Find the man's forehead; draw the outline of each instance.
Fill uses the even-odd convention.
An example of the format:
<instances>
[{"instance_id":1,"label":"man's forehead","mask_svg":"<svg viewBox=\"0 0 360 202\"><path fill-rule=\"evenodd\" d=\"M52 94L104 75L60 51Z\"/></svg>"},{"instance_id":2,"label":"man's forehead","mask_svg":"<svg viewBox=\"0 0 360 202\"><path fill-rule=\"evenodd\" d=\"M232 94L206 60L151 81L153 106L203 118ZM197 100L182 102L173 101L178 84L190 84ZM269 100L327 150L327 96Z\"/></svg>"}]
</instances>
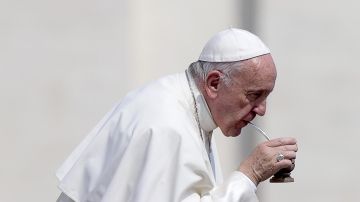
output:
<instances>
[{"instance_id":1,"label":"man's forehead","mask_svg":"<svg viewBox=\"0 0 360 202\"><path fill-rule=\"evenodd\" d=\"M235 83L239 83L241 86L260 90L272 90L276 79L276 70L275 66L273 62L267 58L263 57L257 57L243 62L236 72L234 73L232 78Z\"/></svg>"},{"instance_id":2,"label":"man's forehead","mask_svg":"<svg viewBox=\"0 0 360 202\"><path fill-rule=\"evenodd\" d=\"M254 74L252 75L258 74L262 75L271 74L276 74L276 68L274 63L270 54L269 54L261 56L242 61L238 62L238 64L233 66L239 71L235 71L241 74Z\"/></svg>"}]
</instances>

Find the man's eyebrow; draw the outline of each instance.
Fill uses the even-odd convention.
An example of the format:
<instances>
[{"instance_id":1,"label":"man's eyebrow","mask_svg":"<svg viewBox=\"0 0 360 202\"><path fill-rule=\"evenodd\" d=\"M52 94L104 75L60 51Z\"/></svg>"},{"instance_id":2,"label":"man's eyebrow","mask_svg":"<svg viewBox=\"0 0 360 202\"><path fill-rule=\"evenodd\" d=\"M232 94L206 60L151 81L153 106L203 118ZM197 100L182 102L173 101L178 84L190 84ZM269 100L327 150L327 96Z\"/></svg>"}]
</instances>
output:
<instances>
[{"instance_id":1,"label":"man's eyebrow","mask_svg":"<svg viewBox=\"0 0 360 202\"><path fill-rule=\"evenodd\" d=\"M246 90L248 91L246 92L255 92L266 91L270 91L271 93L272 89L264 88L250 88Z\"/></svg>"},{"instance_id":2,"label":"man's eyebrow","mask_svg":"<svg viewBox=\"0 0 360 202\"><path fill-rule=\"evenodd\" d=\"M246 91L246 94L259 94L266 95L266 96L270 94L271 93L273 89L268 89L260 88L262 89L258 88L260 89L250 89Z\"/></svg>"}]
</instances>

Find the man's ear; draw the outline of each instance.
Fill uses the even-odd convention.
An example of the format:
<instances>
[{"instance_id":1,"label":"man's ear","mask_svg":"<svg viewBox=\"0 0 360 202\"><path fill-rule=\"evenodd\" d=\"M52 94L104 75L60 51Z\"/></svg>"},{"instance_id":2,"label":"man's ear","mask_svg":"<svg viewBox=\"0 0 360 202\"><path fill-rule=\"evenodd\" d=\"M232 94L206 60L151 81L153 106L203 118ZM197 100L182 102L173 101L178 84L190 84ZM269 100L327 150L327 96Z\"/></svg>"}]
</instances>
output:
<instances>
[{"instance_id":1,"label":"man's ear","mask_svg":"<svg viewBox=\"0 0 360 202\"><path fill-rule=\"evenodd\" d=\"M205 83L204 87L207 94L209 98L215 98L218 96L219 86L221 81L221 77L222 73L216 70L212 70L214 71L210 71L205 79Z\"/></svg>"}]
</instances>

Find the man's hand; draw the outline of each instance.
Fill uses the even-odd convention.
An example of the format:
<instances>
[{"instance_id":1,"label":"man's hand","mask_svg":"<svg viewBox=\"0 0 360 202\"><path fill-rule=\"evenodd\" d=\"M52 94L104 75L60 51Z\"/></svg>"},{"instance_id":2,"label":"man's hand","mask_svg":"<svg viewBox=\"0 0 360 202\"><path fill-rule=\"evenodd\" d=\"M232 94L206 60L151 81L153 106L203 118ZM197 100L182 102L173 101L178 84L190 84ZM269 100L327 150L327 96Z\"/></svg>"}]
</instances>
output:
<instances>
[{"instance_id":1,"label":"man's hand","mask_svg":"<svg viewBox=\"0 0 360 202\"><path fill-rule=\"evenodd\" d=\"M280 138L267 141L257 146L252 153L246 160L241 163L239 170L246 175L253 181L256 186L261 182L267 179L277 172L283 168L289 168L291 171L294 167L294 162L296 157L296 153L298 149L296 141L294 138ZM278 162L276 159L279 153L284 154L284 159Z\"/></svg>"}]
</instances>

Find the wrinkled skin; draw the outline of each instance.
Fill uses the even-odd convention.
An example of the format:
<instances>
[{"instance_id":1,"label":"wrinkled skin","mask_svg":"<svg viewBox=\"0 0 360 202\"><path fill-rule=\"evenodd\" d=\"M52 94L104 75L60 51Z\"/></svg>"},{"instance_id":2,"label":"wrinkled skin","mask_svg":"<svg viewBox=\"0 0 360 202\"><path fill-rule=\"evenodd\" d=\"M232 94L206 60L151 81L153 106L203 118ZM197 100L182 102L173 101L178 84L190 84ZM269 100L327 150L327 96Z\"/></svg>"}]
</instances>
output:
<instances>
[{"instance_id":1,"label":"wrinkled skin","mask_svg":"<svg viewBox=\"0 0 360 202\"><path fill-rule=\"evenodd\" d=\"M244 127L258 115L261 116L265 115L266 109L266 100L268 96L272 91L274 87L276 78L276 67L270 54L243 61L243 66L235 67L235 71L230 75L231 85L227 84L224 79L225 75L219 70L214 70L209 72L205 79L200 85L201 90L209 107L214 120L225 136L239 136L243 127ZM283 168L288 168L292 170L294 166L292 162L296 157L297 146L295 138L281 138L265 142L257 146L249 157L245 161L241 163L239 170L249 177L253 181L255 185L267 179L278 171ZM280 151L286 158L278 163L276 157Z\"/></svg>"},{"instance_id":2,"label":"wrinkled skin","mask_svg":"<svg viewBox=\"0 0 360 202\"><path fill-rule=\"evenodd\" d=\"M298 149L297 144L295 139L287 137L288 138L280 138L271 140L263 143L257 146L252 153L246 160L241 163L239 170L249 177L253 181L256 186L261 182L267 179L279 171L280 169L287 168L291 171L294 167L295 163L296 153ZM284 155L285 159L277 163L276 158L279 152Z\"/></svg>"},{"instance_id":3,"label":"wrinkled skin","mask_svg":"<svg viewBox=\"0 0 360 202\"><path fill-rule=\"evenodd\" d=\"M230 76L231 84L226 86L225 78L226 76L219 70L210 71L207 76L206 80L203 84L203 93L215 122L226 136L237 136L241 133L241 129L248 124L248 122L254 119L256 115L263 116L266 111L266 98L272 91L274 87L276 78L276 69L270 54L268 54L244 61L242 66L235 66L233 72Z\"/></svg>"}]
</instances>

